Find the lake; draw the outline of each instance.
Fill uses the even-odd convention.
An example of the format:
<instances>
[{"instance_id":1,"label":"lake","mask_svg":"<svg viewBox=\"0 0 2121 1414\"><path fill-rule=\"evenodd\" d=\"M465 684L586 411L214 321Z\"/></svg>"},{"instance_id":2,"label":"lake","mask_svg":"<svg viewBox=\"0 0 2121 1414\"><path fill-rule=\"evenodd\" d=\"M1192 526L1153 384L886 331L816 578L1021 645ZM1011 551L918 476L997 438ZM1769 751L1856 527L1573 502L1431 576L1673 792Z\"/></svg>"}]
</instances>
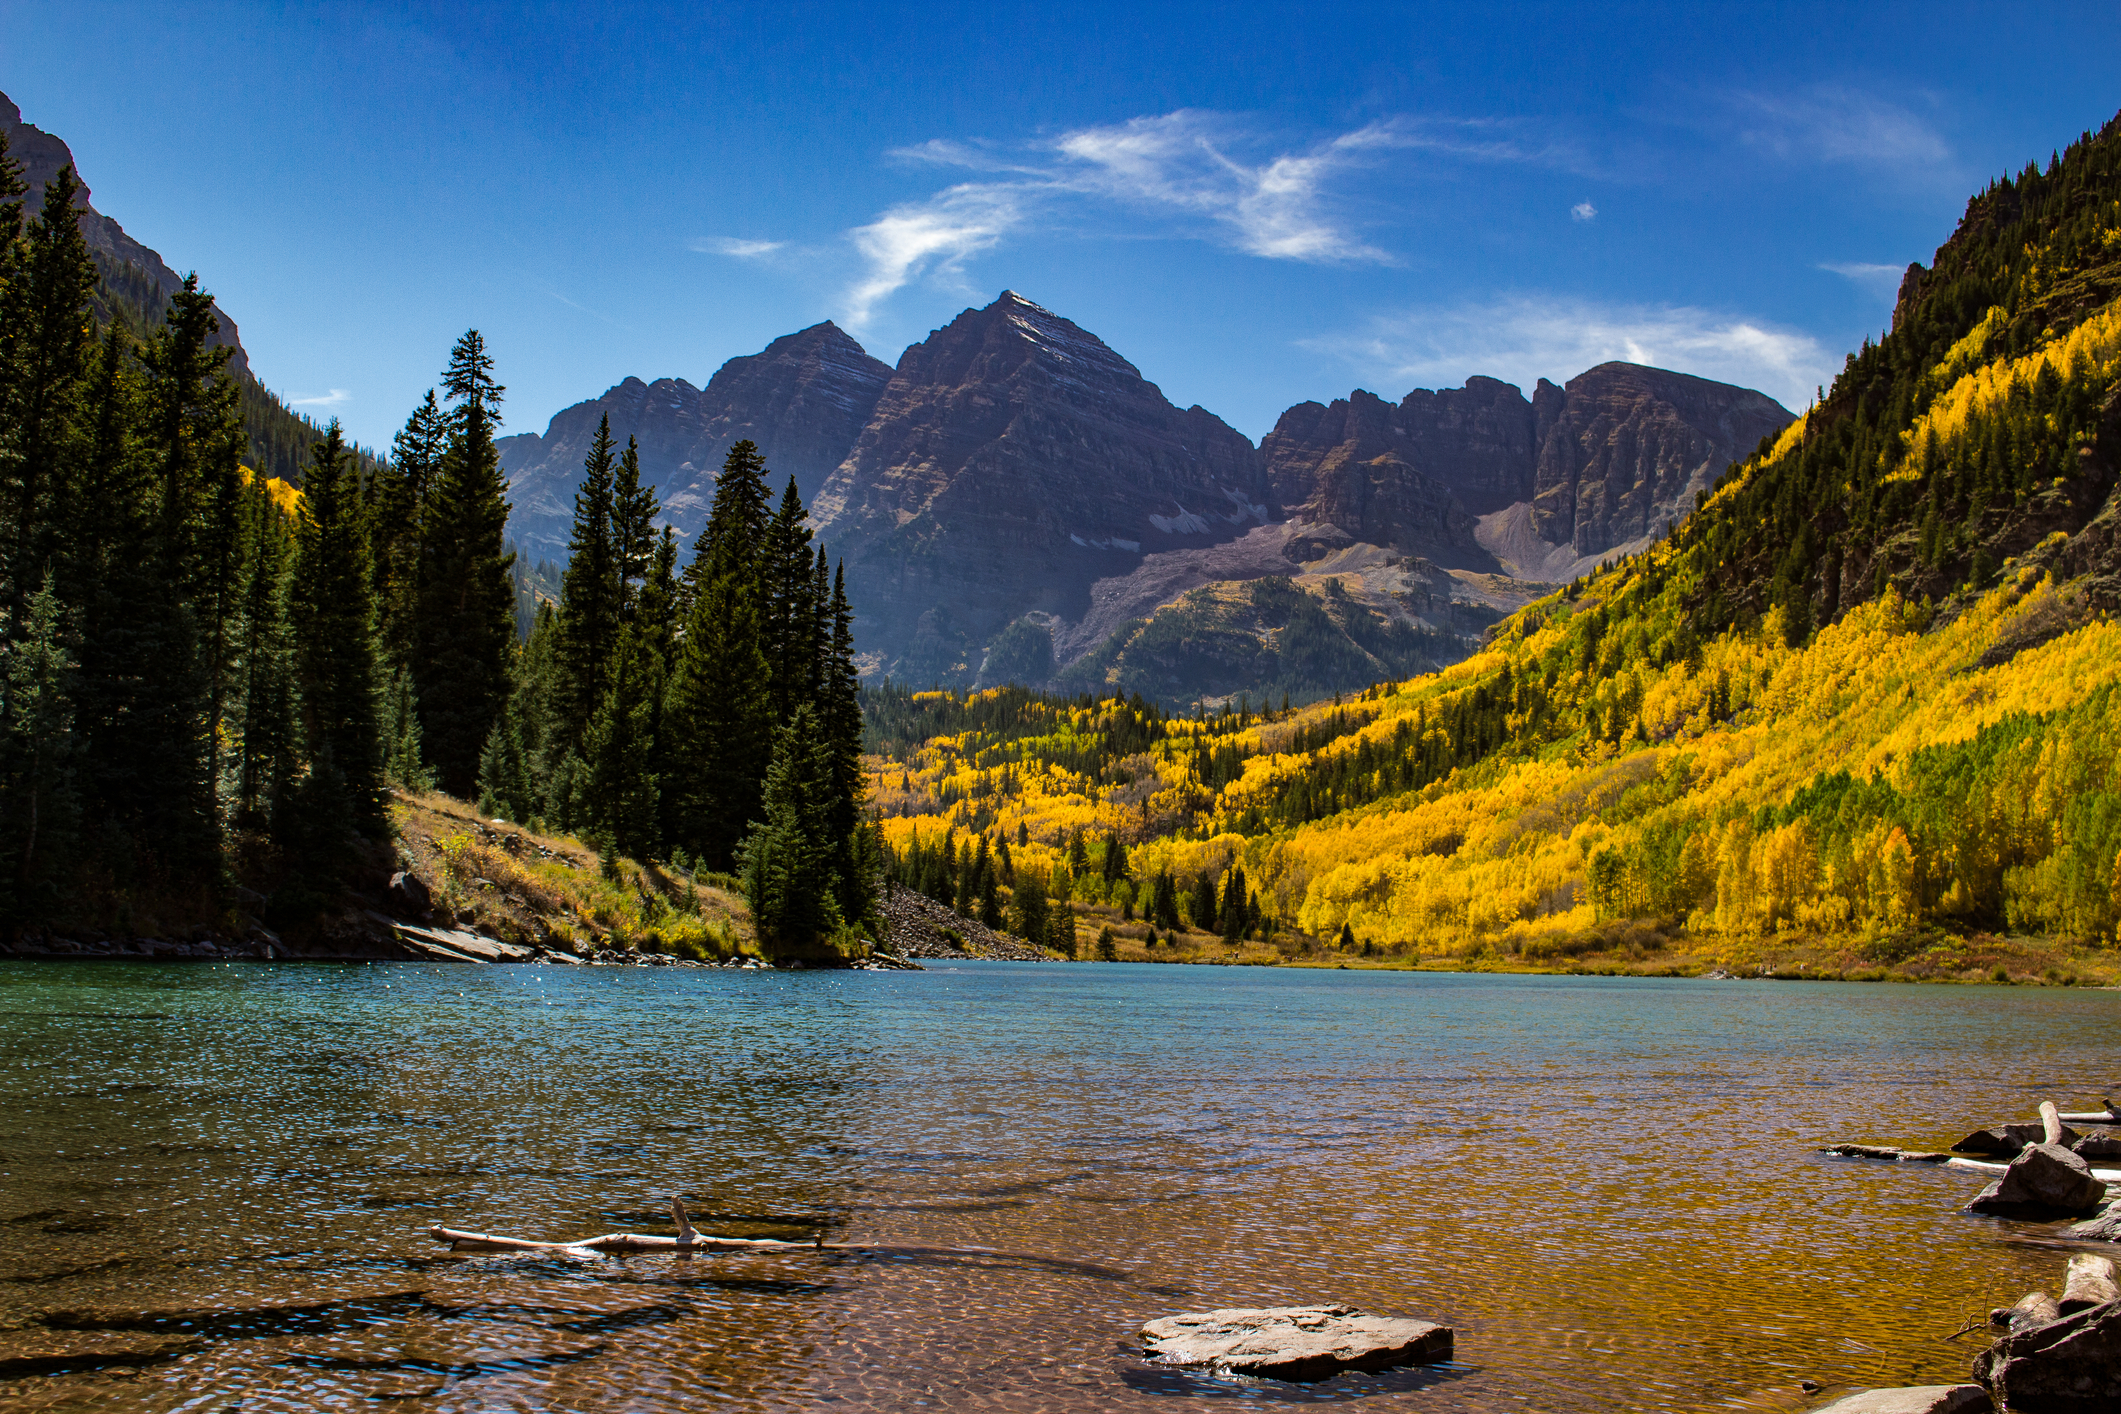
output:
<instances>
[{"instance_id":1,"label":"lake","mask_svg":"<svg viewBox=\"0 0 2121 1414\"><path fill-rule=\"evenodd\" d=\"M2032 1118L2042 1097L2086 1109L2110 1086L2121 992L1056 964L947 963L921 974L502 967L4 963L0 976L0 1404L11 1410L1150 1410L1234 1400L1440 1411L1805 1410L1852 1387L1958 1381L1987 1337L1952 1333L2036 1286L2056 1290L2066 1253L2045 1227L1964 1215L1979 1178L1934 1167L1832 1160L1815 1147L1842 1139L1936 1148L1988 1122ZM1301 1386L1203 1378L1144 1365L1131 1339L1143 1319L1196 1308L1331 1301L1442 1320L1458 1332L1454 1364ZM1048 1260L817 1253L599 1258L452 1255L423 1235L433 1223L546 1239L667 1231L670 1193L716 1234L995 1247Z\"/></svg>"}]
</instances>

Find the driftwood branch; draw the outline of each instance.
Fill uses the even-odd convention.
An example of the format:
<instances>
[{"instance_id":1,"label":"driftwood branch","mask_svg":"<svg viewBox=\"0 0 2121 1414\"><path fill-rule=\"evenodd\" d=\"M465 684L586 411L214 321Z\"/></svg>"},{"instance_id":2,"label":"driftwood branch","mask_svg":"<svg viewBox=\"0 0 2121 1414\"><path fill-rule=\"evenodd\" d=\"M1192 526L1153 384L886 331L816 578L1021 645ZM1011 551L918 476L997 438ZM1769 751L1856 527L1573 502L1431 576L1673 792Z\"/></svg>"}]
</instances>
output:
<instances>
[{"instance_id":1,"label":"driftwood branch","mask_svg":"<svg viewBox=\"0 0 2121 1414\"><path fill-rule=\"evenodd\" d=\"M2062 1143L2062 1122L2056 1105L2051 1101L2043 1101L2038 1108L2044 1132L2043 1143L2052 1145Z\"/></svg>"},{"instance_id":2,"label":"driftwood branch","mask_svg":"<svg viewBox=\"0 0 2121 1414\"><path fill-rule=\"evenodd\" d=\"M984 1247L825 1242L821 1235L813 1241L726 1238L702 1234L692 1226L681 1201L673 1196L671 1210L677 1236L614 1233L569 1241L538 1241L460 1230L438 1225L426 1230L434 1240L448 1244L452 1251L550 1253L584 1257L599 1254L640 1253L752 1252L757 1253L845 1252L899 1255L959 1256L1032 1262L1115 1280L1126 1280L1126 1272L1094 1264Z\"/></svg>"},{"instance_id":3,"label":"driftwood branch","mask_svg":"<svg viewBox=\"0 0 2121 1414\"><path fill-rule=\"evenodd\" d=\"M2111 1100L2101 1100L2105 1108L2100 1111L2060 1113L2058 1117L2064 1123L2121 1123L2121 1113L2117 1113Z\"/></svg>"}]
</instances>

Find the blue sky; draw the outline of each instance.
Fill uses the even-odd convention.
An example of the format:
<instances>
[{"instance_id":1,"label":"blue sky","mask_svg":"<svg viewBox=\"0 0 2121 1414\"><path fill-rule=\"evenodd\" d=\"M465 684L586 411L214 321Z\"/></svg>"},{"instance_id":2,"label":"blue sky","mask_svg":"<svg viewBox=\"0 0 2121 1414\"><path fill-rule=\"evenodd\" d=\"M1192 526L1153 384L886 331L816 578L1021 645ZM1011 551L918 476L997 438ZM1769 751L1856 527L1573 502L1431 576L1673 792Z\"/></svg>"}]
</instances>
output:
<instances>
[{"instance_id":1,"label":"blue sky","mask_svg":"<svg viewBox=\"0 0 2121 1414\"><path fill-rule=\"evenodd\" d=\"M388 442L466 326L485 331L519 432L630 374L705 382L721 361L828 317L888 362L960 311L1013 287L1103 337L1181 405L1200 403L1257 439L1287 404L1364 387L1391 398L1485 373L1525 385L1620 356L1748 384L1798 407L1860 339L1885 327L1900 268L1930 255L1980 184L2048 153L2121 109L2121 7L2083 6L1176 5L674 6L108 5L0 0L0 88L73 147L98 206L219 296L266 383L372 445Z\"/></svg>"}]
</instances>

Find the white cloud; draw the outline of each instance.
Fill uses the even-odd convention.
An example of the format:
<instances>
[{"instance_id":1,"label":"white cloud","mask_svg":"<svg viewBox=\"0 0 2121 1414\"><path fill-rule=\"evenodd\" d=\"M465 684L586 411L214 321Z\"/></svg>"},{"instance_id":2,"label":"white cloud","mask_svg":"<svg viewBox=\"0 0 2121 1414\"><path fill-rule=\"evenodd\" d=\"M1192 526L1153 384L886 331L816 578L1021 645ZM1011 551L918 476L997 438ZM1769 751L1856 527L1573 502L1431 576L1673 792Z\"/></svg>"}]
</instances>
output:
<instances>
[{"instance_id":1,"label":"white cloud","mask_svg":"<svg viewBox=\"0 0 2121 1414\"><path fill-rule=\"evenodd\" d=\"M351 394L349 390L334 388L324 395L287 396L284 400L289 407L337 407L351 401Z\"/></svg>"},{"instance_id":2,"label":"white cloud","mask_svg":"<svg viewBox=\"0 0 2121 1414\"><path fill-rule=\"evenodd\" d=\"M1572 219L1578 222L1589 222L1595 220L1598 214L1597 210L1593 204L1587 200L1570 207L1570 212Z\"/></svg>"},{"instance_id":3,"label":"white cloud","mask_svg":"<svg viewBox=\"0 0 2121 1414\"><path fill-rule=\"evenodd\" d=\"M1176 113L1064 134L1053 146L1065 162L1053 176L1054 185L1127 203L1209 218L1241 250L1264 257L1316 263L1389 261L1389 257L1346 232L1327 209L1322 188L1328 178L1365 150L1406 145L1387 127L1373 124L1298 153L1282 154L1253 166L1230 154L1243 139L1213 115L1183 109Z\"/></svg>"},{"instance_id":4,"label":"white cloud","mask_svg":"<svg viewBox=\"0 0 2121 1414\"><path fill-rule=\"evenodd\" d=\"M1501 378L1529 391L1541 376L1559 384L1599 363L1616 360L1655 366L1758 389L1796 411L1812 401L1816 386L1831 380L1834 364L1816 338L1759 321L1691 307L1605 304L1577 299L1521 296L1485 304L1414 312L1377 320L1363 333L1303 341L1305 347L1339 356L1394 395L1411 386L1456 386L1475 373Z\"/></svg>"},{"instance_id":5,"label":"white cloud","mask_svg":"<svg viewBox=\"0 0 2121 1414\"><path fill-rule=\"evenodd\" d=\"M1827 84L1790 94L1738 94L1730 100L1741 116L1741 139L1780 158L1899 167L1936 167L1949 162L1953 154L1943 138L1908 109L1864 93Z\"/></svg>"},{"instance_id":6,"label":"white cloud","mask_svg":"<svg viewBox=\"0 0 2121 1414\"><path fill-rule=\"evenodd\" d=\"M728 237L702 237L691 242L690 247L694 252L742 258L755 258L783 249L783 242L743 239Z\"/></svg>"},{"instance_id":7,"label":"white cloud","mask_svg":"<svg viewBox=\"0 0 2121 1414\"><path fill-rule=\"evenodd\" d=\"M1394 257L1359 238L1333 195L1334 179L1392 149L1422 149L1472 161L1549 161L1552 151L1528 149L1488 133L1493 124L1375 123L1296 150L1281 150L1221 115L1194 110L1069 131L1013 152L985 144L936 139L891 154L910 163L957 168L982 177L905 204L848 233L867 266L845 295L847 324L858 330L887 296L925 274L959 278L965 258L992 247L1011 232L1067 204L1098 203L1147 212L1171 222L1171 234L1217 242L1263 258L1313 263L1392 263Z\"/></svg>"},{"instance_id":8,"label":"white cloud","mask_svg":"<svg viewBox=\"0 0 2121 1414\"><path fill-rule=\"evenodd\" d=\"M1905 266L1890 264L1851 262L1822 262L1817 268L1841 276L1874 294L1890 298L1896 298L1900 282L1905 273Z\"/></svg>"},{"instance_id":9,"label":"white cloud","mask_svg":"<svg viewBox=\"0 0 2121 1414\"><path fill-rule=\"evenodd\" d=\"M852 331L864 327L880 301L920 274L933 272L954 280L961 276L964 259L991 247L1022 219L1022 194L1005 185L964 183L928 200L892 208L875 222L852 231L851 236L869 268L846 295L846 323Z\"/></svg>"}]
</instances>

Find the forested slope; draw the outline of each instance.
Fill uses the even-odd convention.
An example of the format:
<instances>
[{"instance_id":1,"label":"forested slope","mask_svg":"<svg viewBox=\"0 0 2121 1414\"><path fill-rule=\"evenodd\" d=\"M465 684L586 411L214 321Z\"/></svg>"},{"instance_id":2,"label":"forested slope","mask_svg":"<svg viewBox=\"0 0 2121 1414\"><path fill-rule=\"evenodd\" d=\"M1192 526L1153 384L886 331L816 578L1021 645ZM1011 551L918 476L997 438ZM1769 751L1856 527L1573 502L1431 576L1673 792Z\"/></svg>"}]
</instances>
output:
<instances>
[{"instance_id":1,"label":"forested slope","mask_svg":"<svg viewBox=\"0 0 2121 1414\"><path fill-rule=\"evenodd\" d=\"M2020 930L2111 946L2121 919L2121 625L2121 560L2113 495L2121 442L2121 119L2054 159L1986 189L1928 268L1910 267L1888 335L1854 353L1818 407L1727 475L1667 542L1519 612L1472 658L1448 670L1293 714L1164 720L1134 704L985 695L970 705L932 694L877 704L878 748L904 743L877 777L894 845L970 828L1022 839L1015 856L1078 894L1111 894L1103 869L1064 870L1072 840L1123 839L1136 880L1245 871L1266 924L1418 954L1546 955L1629 918L1725 951L1792 935L1865 938L1879 955L1902 956L1975 931Z\"/></svg>"}]
</instances>

